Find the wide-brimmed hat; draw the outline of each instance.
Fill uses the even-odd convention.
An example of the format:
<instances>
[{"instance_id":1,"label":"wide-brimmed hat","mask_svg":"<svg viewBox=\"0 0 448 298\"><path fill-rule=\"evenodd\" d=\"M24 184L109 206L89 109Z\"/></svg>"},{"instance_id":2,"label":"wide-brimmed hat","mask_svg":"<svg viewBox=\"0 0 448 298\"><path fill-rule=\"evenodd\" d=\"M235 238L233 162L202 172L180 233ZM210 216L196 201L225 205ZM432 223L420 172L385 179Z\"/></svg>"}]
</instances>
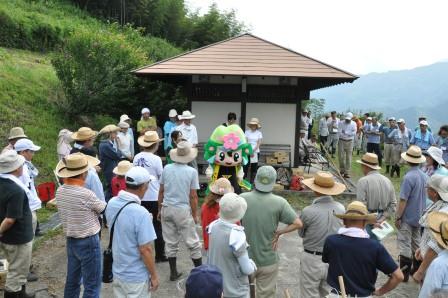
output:
<instances>
[{"instance_id":1,"label":"wide-brimmed hat","mask_svg":"<svg viewBox=\"0 0 448 298\"><path fill-rule=\"evenodd\" d=\"M445 165L445 162L443 158L443 153L442 149L439 148L434 146L432 146L428 148L427 151L421 153L424 155L428 155L435 161L440 165Z\"/></svg>"},{"instance_id":2,"label":"wide-brimmed hat","mask_svg":"<svg viewBox=\"0 0 448 298\"><path fill-rule=\"evenodd\" d=\"M161 139L156 131L146 131L144 135L139 137L138 140L138 144L142 147L149 147L156 143L163 141L163 138Z\"/></svg>"},{"instance_id":3,"label":"wide-brimmed hat","mask_svg":"<svg viewBox=\"0 0 448 298\"><path fill-rule=\"evenodd\" d=\"M194 119L196 116L189 111L187 110L185 111L183 111L182 115L179 116L179 119L182 120Z\"/></svg>"},{"instance_id":4,"label":"wide-brimmed hat","mask_svg":"<svg viewBox=\"0 0 448 298\"><path fill-rule=\"evenodd\" d=\"M9 133L8 140L11 140L19 138L27 138L22 127L15 127L11 128Z\"/></svg>"},{"instance_id":5,"label":"wide-brimmed hat","mask_svg":"<svg viewBox=\"0 0 448 298\"><path fill-rule=\"evenodd\" d=\"M129 123L122 121L124 122L119 122L118 125L119 128L122 129L128 129L130 127Z\"/></svg>"},{"instance_id":6,"label":"wide-brimmed hat","mask_svg":"<svg viewBox=\"0 0 448 298\"><path fill-rule=\"evenodd\" d=\"M402 153L401 156L404 160L411 163L418 164L425 162L426 160L422 153L422 151L419 146L411 145L408 149L407 151Z\"/></svg>"},{"instance_id":7,"label":"wide-brimmed hat","mask_svg":"<svg viewBox=\"0 0 448 298\"><path fill-rule=\"evenodd\" d=\"M124 122L132 119L126 114L124 114L120 116L120 122Z\"/></svg>"},{"instance_id":8,"label":"wide-brimmed hat","mask_svg":"<svg viewBox=\"0 0 448 298\"><path fill-rule=\"evenodd\" d=\"M15 143L14 148L17 152L28 150L35 152L40 150L41 148L41 147L34 144L31 140L27 139L20 139Z\"/></svg>"},{"instance_id":9,"label":"wide-brimmed hat","mask_svg":"<svg viewBox=\"0 0 448 298\"><path fill-rule=\"evenodd\" d=\"M211 183L210 187L210 191L215 194L220 195L225 195L223 194L234 192L234 189L228 179L221 177L223 178L220 178Z\"/></svg>"},{"instance_id":10,"label":"wide-brimmed hat","mask_svg":"<svg viewBox=\"0 0 448 298\"><path fill-rule=\"evenodd\" d=\"M177 144L177 148L173 149L170 150L169 154L171 159L176 162L186 164L192 161L196 158L198 152L197 148L194 148L190 142L186 141L182 141Z\"/></svg>"},{"instance_id":11,"label":"wide-brimmed hat","mask_svg":"<svg viewBox=\"0 0 448 298\"><path fill-rule=\"evenodd\" d=\"M102 128L99 132L99 134L107 134L120 131L120 127L116 126L118 125L113 124L109 124Z\"/></svg>"},{"instance_id":12,"label":"wide-brimmed hat","mask_svg":"<svg viewBox=\"0 0 448 298\"><path fill-rule=\"evenodd\" d=\"M348 205L345 213L343 214L335 214L335 216L341 219L360 220L365 220L369 222L375 222L376 220L376 214L369 213L367 209L366 205L359 201L353 201Z\"/></svg>"},{"instance_id":13,"label":"wide-brimmed hat","mask_svg":"<svg viewBox=\"0 0 448 298\"><path fill-rule=\"evenodd\" d=\"M233 223L240 221L243 217L247 209L247 204L244 198L234 193L228 193L223 196L219 202L219 217L223 220Z\"/></svg>"},{"instance_id":14,"label":"wide-brimmed hat","mask_svg":"<svg viewBox=\"0 0 448 298\"><path fill-rule=\"evenodd\" d=\"M448 213L436 211L432 212L428 215L428 223L432 233L438 244L442 247L446 249L448 249Z\"/></svg>"},{"instance_id":15,"label":"wide-brimmed hat","mask_svg":"<svg viewBox=\"0 0 448 298\"><path fill-rule=\"evenodd\" d=\"M168 115L170 118L176 117L178 114L176 110L174 109L170 109Z\"/></svg>"},{"instance_id":16,"label":"wide-brimmed hat","mask_svg":"<svg viewBox=\"0 0 448 298\"><path fill-rule=\"evenodd\" d=\"M257 171L256 176L254 181L255 189L256 189L262 192L271 192L276 182L277 177L277 173L275 169L271 166L261 166Z\"/></svg>"},{"instance_id":17,"label":"wide-brimmed hat","mask_svg":"<svg viewBox=\"0 0 448 298\"><path fill-rule=\"evenodd\" d=\"M133 166L134 165L130 162L126 160L122 160L124 161L120 161L117 166L113 169L113 173L116 175L122 176L126 175L126 174Z\"/></svg>"},{"instance_id":18,"label":"wide-brimmed hat","mask_svg":"<svg viewBox=\"0 0 448 298\"><path fill-rule=\"evenodd\" d=\"M357 160L356 162L366 166L375 170L380 170L381 168L379 165L378 156L374 153L366 153L362 156L361 160Z\"/></svg>"},{"instance_id":19,"label":"wide-brimmed hat","mask_svg":"<svg viewBox=\"0 0 448 298\"><path fill-rule=\"evenodd\" d=\"M440 174L433 174L429 179L427 183L427 187L429 187L436 191L438 193L442 200L447 201L448 201L448 176L438 175Z\"/></svg>"},{"instance_id":20,"label":"wide-brimmed hat","mask_svg":"<svg viewBox=\"0 0 448 298\"><path fill-rule=\"evenodd\" d=\"M249 122L248 121L247 126L254 125L258 126L257 127L257 128L261 128L261 126L260 122L258 118L251 118Z\"/></svg>"},{"instance_id":21,"label":"wide-brimmed hat","mask_svg":"<svg viewBox=\"0 0 448 298\"><path fill-rule=\"evenodd\" d=\"M99 160L93 157L80 153L75 153L67 156L60 161L56 167L56 171L57 175L61 178L68 178L72 177L77 176L100 164Z\"/></svg>"},{"instance_id":22,"label":"wide-brimmed hat","mask_svg":"<svg viewBox=\"0 0 448 298\"><path fill-rule=\"evenodd\" d=\"M13 150L6 150L4 153L0 154L0 174L3 174L10 173L16 170L22 166L25 162L25 158L21 155L17 154L17 152Z\"/></svg>"},{"instance_id":23,"label":"wide-brimmed hat","mask_svg":"<svg viewBox=\"0 0 448 298\"><path fill-rule=\"evenodd\" d=\"M320 171L315 174L313 178L306 179L301 182L312 190L318 193L328 195L336 195L340 194L345 191L346 187L344 184L336 182L333 175L328 172Z\"/></svg>"},{"instance_id":24,"label":"wide-brimmed hat","mask_svg":"<svg viewBox=\"0 0 448 298\"><path fill-rule=\"evenodd\" d=\"M93 131L91 128L87 127L81 127L75 132L71 135L71 138L75 141L86 141L95 138L98 134L98 132L97 131Z\"/></svg>"}]
</instances>

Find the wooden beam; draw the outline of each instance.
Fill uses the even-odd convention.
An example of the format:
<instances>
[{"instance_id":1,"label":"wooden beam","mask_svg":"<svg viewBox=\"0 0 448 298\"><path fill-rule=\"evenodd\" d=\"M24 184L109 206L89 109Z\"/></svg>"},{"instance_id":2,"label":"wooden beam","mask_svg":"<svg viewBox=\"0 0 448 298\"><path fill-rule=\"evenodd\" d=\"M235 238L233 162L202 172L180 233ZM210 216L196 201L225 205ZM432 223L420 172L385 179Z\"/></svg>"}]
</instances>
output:
<instances>
[{"instance_id":1,"label":"wooden beam","mask_svg":"<svg viewBox=\"0 0 448 298\"><path fill-rule=\"evenodd\" d=\"M302 101L305 100L309 100L310 92L309 90L305 90L304 88L299 85L298 87L297 85L297 91L296 112L295 130L294 141L295 139L294 146L294 167L298 167L300 163L300 159L301 157L299 151L300 142L299 144L300 131L300 128L302 112Z\"/></svg>"},{"instance_id":2,"label":"wooden beam","mask_svg":"<svg viewBox=\"0 0 448 298\"><path fill-rule=\"evenodd\" d=\"M243 130L243 131L245 130L246 122L246 108L248 96L247 87L247 85L246 84L245 92L243 92L243 86L241 86L241 113L240 122L240 126ZM244 77L243 79L245 79Z\"/></svg>"}]
</instances>

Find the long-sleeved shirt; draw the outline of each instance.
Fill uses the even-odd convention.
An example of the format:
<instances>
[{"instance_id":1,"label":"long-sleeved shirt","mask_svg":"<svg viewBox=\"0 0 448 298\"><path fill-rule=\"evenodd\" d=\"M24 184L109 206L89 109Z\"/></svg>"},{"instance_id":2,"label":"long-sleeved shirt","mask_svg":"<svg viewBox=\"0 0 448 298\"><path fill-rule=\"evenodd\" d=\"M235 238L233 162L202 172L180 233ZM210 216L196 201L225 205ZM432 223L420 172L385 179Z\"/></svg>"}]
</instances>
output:
<instances>
[{"instance_id":1,"label":"long-sleeved shirt","mask_svg":"<svg viewBox=\"0 0 448 298\"><path fill-rule=\"evenodd\" d=\"M176 123L170 120L168 121L166 121L163 128L164 138L164 150L166 151L169 145L171 145L171 133L174 127L176 127Z\"/></svg>"},{"instance_id":2,"label":"long-sleeved shirt","mask_svg":"<svg viewBox=\"0 0 448 298\"><path fill-rule=\"evenodd\" d=\"M340 121L338 131L339 139L342 140L348 141L349 140L353 140L357 132L357 127L355 122L350 120L349 124L345 121Z\"/></svg>"},{"instance_id":3,"label":"long-sleeved shirt","mask_svg":"<svg viewBox=\"0 0 448 298\"><path fill-rule=\"evenodd\" d=\"M19 179L30 191L28 199L29 207L32 212L37 210L41 208L41 200L40 200L35 187L35 177L37 177L38 173L38 171L31 162L27 161L26 161L24 166L23 168L23 172Z\"/></svg>"},{"instance_id":4,"label":"long-sleeved shirt","mask_svg":"<svg viewBox=\"0 0 448 298\"><path fill-rule=\"evenodd\" d=\"M383 215L390 218L391 215L395 214L397 202L395 191L394 187L391 181L386 177L382 175L376 170L372 170L365 176L359 179L357 186L357 200L358 200L364 203L369 211L374 212L383 213Z\"/></svg>"},{"instance_id":5,"label":"long-sleeved shirt","mask_svg":"<svg viewBox=\"0 0 448 298\"><path fill-rule=\"evenodd\" d=\"M338 118L333 119L333 118L330 117L327 121L327 123L330 135L331 134L336 134L338 133L338 129L340 121Z\"/></svg>"},{"instance_id":6,"label":"long-sleeved shirt","mask_svg":"<svg viewBox=\"0 0 448 298\"><path fill-rule=\"evenodd\" d=\"M196 127L192 124L187 125L183 123L182 124L176 127L175 130L180 131L182 134L183 138L187 140L189 142L194 145L197 145L198 143L198 138L197 131Z\"/></svg>"},{"instance_id":7,"label":"long-sleeved shirt","mask_svg":"<svg viewBox=\"0 0 448 298\"><path fill-rule=\"evenodd\" d=\"M425 298L430 297L433 290L438 289L448 289L448 250L443 250L438 256L430 265L426 274L423 285L419 294L419 298Z\"/></svg>"},{"instance_id":8,"label":"long-sleeved shirt","mask_svg":"<svg viewBox=\"0 0 448 298\"><path fill-rule=\"evenodd\" d=\"M129 132L122 133L124 132L119 132L117 136L117 144L118 148L126 159L132 159L133 157L131 143L132 145L132 141L128 133Z\"/></svg>"},{"instance_id":9,"label":"long-sleeved shirt","mask_svg":"<svg viewBox=\"0 0 448 298\"><path fill-rule=\"evenodd\" d=\"M412 133L406 126L404 131L402 131L398 128L395 129L389 133L389 139L391 139L393 144L397 145L398 144L402 144L403 146L404 151L405 149L406 151L409 146L410 142L410 140L412 137Z\"/></svg>"},{"instance_id":10,"label":"long-sleeved shirt","mask_svg":"<svg viewBox=\"0 0 448 298\"><path fill-rule=\"evenodd\" d=\"M390 137L389 136L393 130L394 130L398 127L395 126L391 127L386 125L382 125L380 128L380 130L384 135L384 143L389 144L393 143L394 141L394 139Z\"/></svg>"},{"instance_id":11,"label":"long-sleeved shirt","mask_svg":"<svg viewBox=\"0 0 448 298\"><path fill-rule=\"evenodd\" d=\"M319 124L319 135L322 136L328 136L329 132L327 121L328 120L324 118L326 117L324 117L320 119Z\"/></svg>"},{"instance_id":12,"label":"long-sleeved shirt","mask_svg":"<svg viewBox=\"0 0 448 298\"><path fill-rule=\"evenodd\" d=\"M94 168L90 168L87 174L85 181L84 187L90 190L94 193L95 193L96 197L102 201L105 202L105 197L102 183L95 169Z\"/></svg>"},{"instance_id":13,"label":"long-sleeved shirt","mask_svg":"<svg viewBox=\"0 0 448 298\"><path fill-rule=\"evenodd\" d=\"M367 143L374 143L379 144L381 138L379 133L380 131L380 126L378 122L375 126L372 122L372 124L366 124L364 127L364 133L366 134L367 138Z\"/></svg>"}]
</instances>

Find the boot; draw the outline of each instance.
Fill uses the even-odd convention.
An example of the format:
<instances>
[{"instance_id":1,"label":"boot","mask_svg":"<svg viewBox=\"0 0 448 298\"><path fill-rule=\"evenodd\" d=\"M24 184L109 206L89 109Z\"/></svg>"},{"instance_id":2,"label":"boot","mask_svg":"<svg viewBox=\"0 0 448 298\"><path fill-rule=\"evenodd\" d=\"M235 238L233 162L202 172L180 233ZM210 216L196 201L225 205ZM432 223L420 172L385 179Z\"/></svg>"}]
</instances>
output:
<instances>
[{"instance_id":1,"label":"boot","mask_svg":"<svg viewBox=\"0 0 448 298\"><path fill-rule=\"evenodd\" d=\"M384 174L389 174L389 172L391 176L393 174L391 173L390 172L390 165L386 165L386 170Z\"/></svg>"},{"instance_id":2,"label":"boot","mask_svg":"<svg viewBox=\"0 0 448 298\"><path fill-rule=\"evenodd\" d=\"M401 169L399 165L396 165L396 169L397 177L400 178L400 171Z\"/></svg>"},{"instance_id":3,"label":"boot","mask_svg":"<svg viewBox=\"0 0 448 298\"><path fill-rule=\"evenodd\" d=\"M31 294L28 294L26 291L26 285L22 285L21 291L19 297L24 298L33 298L35 297L35 293Z\"/></svg>"},{"instance_id":4,"label":"boot","mask_svg":"<svg viewBox=\"0 0 448 298\"><path fill-rule=\"evenodd\" d=\"M202 264L202 258L197 258L199 259L192 259L194 266L195 267L201 266Z\"/></svg>"},{"instance_id":5,"label":"boot","mask_svg":"<svg viewBox=\"0 0 448 298\"><path fill-rule=\"evenodd\" d=\"M404 282L408 282L411 270L412 264L412 259L401 255L400 254L399 259L400 269L402 270L404 277Z\"/></svg>"},{"instance_id":6,"label":"boot","mask_svg":"<svg viewBox=\"0 0 448 298\"><path fill-rule=\"evenodd\" d=\"M17 292L11 292L4 290L4 298L17 298L21 297L21 291Z\"/></svg>"},{"instance_id":7,"label":"boot","mask_svg":"<svg viewBox=\"0 0 448 298\"><path fill-rule=\"evenodd\" d=\"M174 257L169 257L168 259L170 270L170 281L175 281L179 279L182 274L177 271L177 267L176 263L177 259Z\"/></svg>"},{"instance_id":8,"label":"boot","mask_svg":"<svg viewBox=\"0 0 448 298\"><path fill-rule=\"evenodd\" d=\"M390 177L393 178L393 176L396 170L396 165L392 165L390 173Z\"/></svg>"},{"instance_id":9,"label":"boot","mask_svg":"<svg viewBox=\"0 0 448 298\"><path fill-rule=\"evenodd\" d=\"M410 275L412 275L416 272L417 272L422 262L418 260L414 257L412 259L412 268L410 272Z\"/></svg>"}]
</instances>

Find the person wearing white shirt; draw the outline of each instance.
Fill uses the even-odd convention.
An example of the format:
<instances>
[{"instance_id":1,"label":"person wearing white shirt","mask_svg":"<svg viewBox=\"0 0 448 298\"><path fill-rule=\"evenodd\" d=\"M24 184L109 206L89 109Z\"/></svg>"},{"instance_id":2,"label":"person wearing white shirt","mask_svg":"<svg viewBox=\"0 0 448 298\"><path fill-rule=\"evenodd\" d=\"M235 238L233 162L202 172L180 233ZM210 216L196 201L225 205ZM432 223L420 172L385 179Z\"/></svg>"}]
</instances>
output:
<instances>
[{"instance_id":1,"label":"person wearing white shirt","mask_svg":"<svg viewBox=\"0 0 448 298\"><path fill-rule=\"evenodd\" d=\"M350 119L354 118L352 113L348 112L345 117L344 121L339 123L338 132L339 141L338 148L338 156L340 168L340 172L345 178L349 178L350 176L354 138L357 132L357 127L355 122Z\"/></svg>"},{"instance_id":2,"label":"person wearing white shirt","mask_svg":"<svg viewBox=\"0 0 448 298\"><path fill-rule=\"evenodd\" d=\"M330 116L331 115L327 114L319 120L319 129L318 127L319 134L319 140L321 148L322 152L323 150L323 146L325 146L327 142L329 133L328 125L327 122Z\"/></svg>"},{"instance_id":3,"label":"person wearing white shirt","mask_svg":"<svg viewBox=\"0 0 448 298\"><path fill-rule=\"evenodd\" d=\"M131 156L133 157L135 154L135 149L134 144L135 140L134 137L134 133L132 127L131 128L132 121L129 117L128 115L124 114L120 116L120 122L127 122L125 123L129 124L129 128L127 129L127 133L130 139L130 148Z\"/></svg>"},{"instance_id":4,"label":"person wearing white shirt","mask_svg":"<svg viewBox=\"0 0 448 298\"><path fill-rule=\"evenodd\" d=\"M327 146L330 152L329 152L334 159L334 154L335 154L338 143L338 138L339 138L338 134L338 130L340 121L337 117L336 115L336 111L331 111L331 116L327 121L328 128L329 132Z\"/></svg>"},{"instance_id":5,"label":"person wearing white shirt","mask_svg":"<svg viewBox=\"0 0 448 298\"><path fill-rule=\"evenodd\" d=\"M129 124L125 122L121 122L117 125L120 129L120 130L117 135L117 144L118 148L121 152L124 158L131 161L133 158L132 150L131 145L132 141L130 135L128 134Z\"/></svg>"},{"instance_id":6,"label":"person wearing white shirt","mask_svg":"<svg viewBox=\"0 0 448 298\"><path fill-rule=\"evenodd\" d=\"M191 120L195 118L196 116L191 113L191 112L187 110L188 111L183 111L182 115L179 116L179 118L182 122L183 123L177 126L173 129L181 132L184 139L193 145L193 147L197 147L198 143L198 137L197 130L195 125L191 123ZM195 158L190 164L190 165L196 169L198 169L197 162Z\"/></svg>"},{"instance_id":7,"label":"person wearing white shirt","mask_svg":"<svg viewBox=\"0 0 448 298\"><path fill-rule=\"evenodd\" d=\"M250 128L244 132L248 143L251 144L252 150L253 148L253 153L250 157L248 164L244 166L244 170L246 177L248 177L250 182L253 183L257 170L258 166L258 162L261 142L263 137L260 130L261 126L259 120L256 118L252 118L247 125Z\"/></svg>"}]
</instances>

